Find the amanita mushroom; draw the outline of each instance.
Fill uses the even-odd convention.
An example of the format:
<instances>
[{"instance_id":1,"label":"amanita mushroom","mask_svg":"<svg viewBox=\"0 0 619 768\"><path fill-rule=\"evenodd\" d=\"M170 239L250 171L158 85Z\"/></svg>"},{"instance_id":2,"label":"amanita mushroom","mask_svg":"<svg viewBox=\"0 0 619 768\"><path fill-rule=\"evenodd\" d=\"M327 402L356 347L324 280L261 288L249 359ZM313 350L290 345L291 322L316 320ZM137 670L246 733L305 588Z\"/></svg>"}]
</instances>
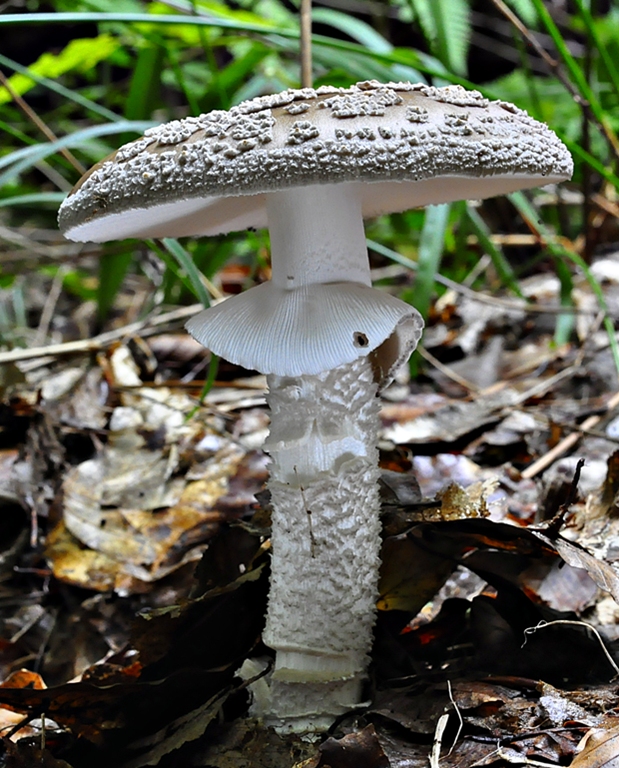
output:
<instances>
[{"instance_id":1,"label":"amanita mushroom","mask_svg":"<svg viewBox=\"0 0 619 768\"><path fill-rule=\"evenodd\" d=\"M152 129L95 167L79 182L60 209L60 226L69 239L100 242L125 237L163 237L209 235L252 227L269 227L273 280L199 314L188 323L188 331L215 354L268 375L271 432L264 449L271 455L272 535L272 579L264 642L278 653L269 689L268 720L283 730L320 730L361 700L374 624L380 537L377 450L379 407L377 393L416 346L423 324L415 309L371 285L362 218L465 198L482 198L570 178L572 158L553 132L512 105L489 100L456 86L437 88L421 84L363 82L351 87L291 90Z\"/></svg>"}]
</instances>

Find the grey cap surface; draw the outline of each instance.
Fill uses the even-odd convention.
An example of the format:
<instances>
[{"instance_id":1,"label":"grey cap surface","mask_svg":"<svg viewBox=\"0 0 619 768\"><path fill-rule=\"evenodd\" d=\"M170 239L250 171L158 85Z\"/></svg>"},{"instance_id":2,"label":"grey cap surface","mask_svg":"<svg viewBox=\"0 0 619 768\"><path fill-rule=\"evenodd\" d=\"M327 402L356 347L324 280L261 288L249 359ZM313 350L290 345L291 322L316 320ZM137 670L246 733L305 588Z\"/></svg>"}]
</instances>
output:
<instances>
[{"instance_id":1,"label":"grey cap surface","mask_svg":"<svg viewBox=\"0 0 619 768\"><path fill-rule=\"evenodd\" d=\"M165 124L149 130L143 137L126 145L90 170L77 184L60 208L59 224L68 239L100 242L127 237L172 237L215 234L266 225L265 194L286 188L331 183L360 183L364 217L460 199L476 199L569 179L574 168L568 150L551 130L509 103L486 100L480 93L453 86L438 88L422 84L366 82L343 89L327 86L289 91L244 102L228 111L218 111Z\"/></svg>"}]
</instances>

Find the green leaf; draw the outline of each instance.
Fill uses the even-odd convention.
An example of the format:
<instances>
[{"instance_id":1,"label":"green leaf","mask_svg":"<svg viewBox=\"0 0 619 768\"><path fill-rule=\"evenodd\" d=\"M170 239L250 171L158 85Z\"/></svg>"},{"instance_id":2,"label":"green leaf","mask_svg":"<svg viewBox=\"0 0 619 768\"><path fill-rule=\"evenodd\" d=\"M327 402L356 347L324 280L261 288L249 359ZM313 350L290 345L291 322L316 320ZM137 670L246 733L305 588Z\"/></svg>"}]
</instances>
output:
<instances>
[{"instance_id":1,"label":"green leaf","mask_svg":"<svg viewBox=\"0 0 619 768\"><path fill-rule=\"evenodd\" d=\"M512 9L527 26L528 27L535 27L538 20L538 16L533 3L532 0L506 0L506 4L512 8Z\"/></svg>"},{"instance_id":2,"label":"green leaf","mask_svg":"<svg viewBox=\"0 0 619 768\"><path fill-rule=\"evenodd\" d=\"M459 75L464 75L467 70L467 57L471 34L470 9L468 0L410 0L411 6L424 35L428 41L433 52L442 63L452 72Z\"/></svg>"},{"instance_id":3,"label":"green leaf","mask_svg":"<svg viewBox=\"0 0 619 768\"><path fill-rule=\"evenodd\" d=\"M210 298L201 275L194 262L191 256L180 244L177 240L170 238L164 238L160 241L166 250L175 260L188 277L190 286L193 292L200 302L206 307L210 306Z\"/></svg>"},{"instance_id":4,"label":"green leaf","mask_svg":"<svg viewBox=\"0 0 619 768\"><path fill-rule=\"evenodd\" d=\"M120 41L108 34L102 34L95 38L77 39L72 41L58 54L43 53L27 70L44 78L57 79L67 72L89 73L98 63L105 60L120 47ZM21 96L36 85L36 81L23 72L11 76L8 81L12 89ZM0 87L0 104L12 101L12 96L5 87Z\"/></svg>"},{"instance_id":5,"label":"green leaf","mask_svg":"<svg viewBox=\"0 0 619 768\"><path fill-rule=\"evenodd\" d=\"M330 26L342 32L371 51L389 54L394 47L368 24L361 20L336 10L316 7L311 14L314 22Z\"/></svg>"},{"instance_id":6,"label":"green leaf","mask_svg":"<svg viewBox=\"0 0 619 768\"><path fill-rule=\"evenodd\" d=\"M449 70L459 75L465 75L467 70L467 57L471 35L470 10L467 0L433 0L431 7L434 16L437 34L437 42L436 55Z\"/></svg>"},{"instance_id":7,"label":"green leaf","mask_svg":"<svg viewBox=\"0 0 619 768\"><path fill-rule=\"evenodd\" d=\"M25 75L37 84L55 93L65 99L70 103L74 103L83 107L90 112L97 114L108 120L114 121L122 119L120 116L91 100L74 91L69 89L50 79L37 74L30 69L0 54L0 65L4 66L13 71Z\"/></svg>"}]
</instances>

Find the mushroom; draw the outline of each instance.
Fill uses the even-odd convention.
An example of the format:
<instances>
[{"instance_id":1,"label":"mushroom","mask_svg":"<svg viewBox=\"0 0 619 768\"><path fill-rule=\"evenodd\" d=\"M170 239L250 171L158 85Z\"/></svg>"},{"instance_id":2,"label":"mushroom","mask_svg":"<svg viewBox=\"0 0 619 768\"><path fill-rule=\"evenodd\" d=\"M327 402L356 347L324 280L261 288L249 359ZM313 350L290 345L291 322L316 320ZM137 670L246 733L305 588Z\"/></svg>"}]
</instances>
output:
<instances>
[{"instance_id":1,"label":"mushroom","mask_svg":"<svg viewBox=\"0 0 619 768\"><path fill-rule=\"evenodd\" d=\"M271 457L272 537L272 576L264 640L277 654L264 707L268 722L283 730L320 730L361 701L375 619L380 539L377 441L379 426L379 393L418 343L423 323L415 309L385 292L372 288L362 218L465 198L481 198L568 179L573 169L569 153L553 132L511 104L490 100L457 86L438 87L406 83L381 84L372 80L344 89L327 86L289 91L244 102L228 111L217 111L155 127L93 168L76 186L60 209L59 223L68 239L99 242L125 237L165 237L209 235L252 227L268 227L271 241L272 280L198 314L187 325L189 332L213 352L237 364L267 374L271 429L265 448Z\"/></svg>"}]
</instances>

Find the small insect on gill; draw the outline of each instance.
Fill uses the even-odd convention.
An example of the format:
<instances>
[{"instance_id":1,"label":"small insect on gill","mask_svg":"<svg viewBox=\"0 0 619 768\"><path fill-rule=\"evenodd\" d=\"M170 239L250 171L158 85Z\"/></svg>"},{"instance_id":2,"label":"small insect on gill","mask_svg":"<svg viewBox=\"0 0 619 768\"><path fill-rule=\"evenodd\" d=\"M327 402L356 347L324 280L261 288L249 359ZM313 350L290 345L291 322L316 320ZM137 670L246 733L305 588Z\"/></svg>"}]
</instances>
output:
<instances>
[{"instance_id":1,"label":"small insect on gill","mask_svg":"<svg viewBox=\"0 0 619 768\"><path fill-rule=\"evenodd\" d=\"M367 335L359 331L353 333L353 342L356 347L360 348L364 348L368 346L369 342Z\"/></svg>"}]
</instances>

